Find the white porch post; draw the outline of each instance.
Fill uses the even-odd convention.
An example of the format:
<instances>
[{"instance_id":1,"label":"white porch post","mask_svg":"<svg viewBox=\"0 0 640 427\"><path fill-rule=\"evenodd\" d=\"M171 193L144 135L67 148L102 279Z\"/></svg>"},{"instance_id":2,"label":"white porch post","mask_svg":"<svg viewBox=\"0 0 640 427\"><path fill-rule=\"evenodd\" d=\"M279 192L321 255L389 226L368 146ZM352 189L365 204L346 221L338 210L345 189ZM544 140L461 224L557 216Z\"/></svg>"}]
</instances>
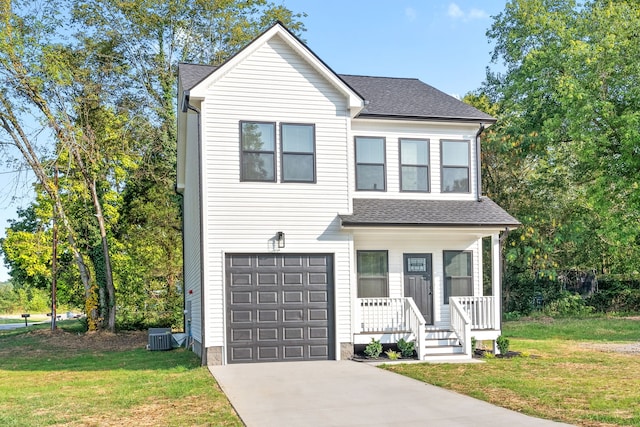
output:
<instances>
[{"instance_id":1,"label":"white porch post","mask_svg":"<svg viewBox=\"0 0 640 427\"><path fill-rule=\"evenodd\" d=\"M492 293L494 300L495 307L494 312L494 324L496 329L501 329L502 304L501 289L501 264L500 257L501 259L500 246L500 233L496 233L492 235L491 257L492 265ZM497 346L495 340L493 343L494 350L494 354L497 354Z\"/></svg>"}]
</instances>

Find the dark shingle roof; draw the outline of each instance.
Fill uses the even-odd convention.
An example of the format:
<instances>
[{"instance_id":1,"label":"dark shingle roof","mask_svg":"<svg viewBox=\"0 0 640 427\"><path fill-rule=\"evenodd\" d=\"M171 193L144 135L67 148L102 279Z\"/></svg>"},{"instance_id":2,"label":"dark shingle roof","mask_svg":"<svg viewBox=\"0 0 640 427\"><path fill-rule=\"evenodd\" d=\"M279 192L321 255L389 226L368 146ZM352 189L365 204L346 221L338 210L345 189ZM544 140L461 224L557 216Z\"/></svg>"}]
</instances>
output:
<instances>
[{"instance_id":1,"label":"dark shingle roof","mask_svg":"<svg viewBox=\"0 0 640 427\"><path fill-rule=\"evenodd\" d=\"M180 63L178 66L178 77L182 86L183 90L190 90L212 73L218 67L209 65L194 64Z\"/></svg>"},{"instance_id":2,"label":"dark shingle roof","mask_svg":"<svg viewBox=\"0 0 640 427\"><path fill-rule=\"evenodd\" d=\"M436 226L517 226L521 224L495 203L488 198L482 196L481 201L473 200L437 200L381 199L353 199L353 215L340 215L343 226L419 226L423 227Z\"/></svg>"},{"instance_id":3,"label":"dark shingle roof","mask_svg":"<svg viewBox=\"0 0 640 427\"><path fill-rule=\"evenodd\" d=\"M367 103L364 109L360 112L359 117L373 117L411 119L463 120L491 122L496 121L492 117L457 99L424 83L417 79L409 78L396 78L347 75L338 75L343 81L364 98ZM179 68L179 78L184 90L190 90L216 70L216 66L180 63Z\"/></svg>"},{"instance_id":4,"label":"dark shingle roof","mask_svg":"<svg viewBox=\"0 0 640 427\"><path fill-rule=\"evenodd\" d=\"M340 78L365 98L368 103L358 116L363 117L384 117L453 120L465 119L466 120L492 122L496 121L491 116L415 78L401 78L375 77L348 75L339 75Z\"/></svg>"}]
</instances>

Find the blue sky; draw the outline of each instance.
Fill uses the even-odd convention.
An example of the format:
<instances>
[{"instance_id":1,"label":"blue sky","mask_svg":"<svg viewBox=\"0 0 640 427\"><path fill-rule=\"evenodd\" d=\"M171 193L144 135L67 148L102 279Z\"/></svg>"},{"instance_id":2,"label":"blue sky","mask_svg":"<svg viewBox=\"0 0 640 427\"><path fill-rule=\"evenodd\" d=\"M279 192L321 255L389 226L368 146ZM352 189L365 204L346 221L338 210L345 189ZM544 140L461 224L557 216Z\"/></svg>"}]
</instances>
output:
<instances>
[{"instance_id":1,"label":"blue sky","mask_svg":"<svg viewBox=\"0 0 640 427\"><path fill-rule=\"evenodd\" d=\"M504 9L507 0L461 0L455 1L421 0L275 0L295 12L305 12L308 16L303 19L307 30L302 37L313 51L337 73L377 76L417 78L452 95L461 96L480 87L484 79L486 67L490 64L492 46L485 34L492 22L492 18ZM0 236L4 236L4 231L8 219L16 219L16 207L24 207L32 200L29 186L15 174L7 173L3 169L0 173ZM4 263L0 263L0 281L8 280L8 275Z\"/></svg>"},{"instance_id":2,"label":"blue sky","mask_svg":"<svg viewBox=\"0 0 640 427\"><path fill-rule=\"evenodd\" d=\"M492 47L485 34L492 22L492 18L504 9L507 0L461 0L455 1L421 0L280 0L284 5L295 12L306 12L308 16L303 20L307 30L302 36L310 48L337 73L379 76L416 78L450 94L461 96L478 88L484 80L486 67L490 64Z\"/></svg>"}]
</instances>

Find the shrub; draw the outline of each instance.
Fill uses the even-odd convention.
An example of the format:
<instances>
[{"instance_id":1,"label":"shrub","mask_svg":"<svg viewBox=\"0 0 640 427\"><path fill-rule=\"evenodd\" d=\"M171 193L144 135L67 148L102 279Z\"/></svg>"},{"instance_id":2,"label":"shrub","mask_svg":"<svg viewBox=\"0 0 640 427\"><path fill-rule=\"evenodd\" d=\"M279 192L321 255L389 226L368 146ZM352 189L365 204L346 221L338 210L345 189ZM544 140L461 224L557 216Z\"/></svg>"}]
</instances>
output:
<instances>
[{"instance_id":1,"label":"shrub","mask_svg":"<svg viewBox=\"0 0 640 427\"><path fill-rule=\"evenodd\" d=\"M572 294L568 292L563 292L560 297L546 306L543 311L546 314L550 316L582 316L593 312L593 307L587 306L581 296L577 294Z\"/></svg>"},{"instance_id":2,"label":"shrub","mask_svg":"<svg viewBox=\"0 0 640 427\"><path fill-rule=\"evenodd\" d=\"M385 352L385 353L390 360L398 360L400 357L401 353L390 349Z\"/></svg>"},{"instance_id":3,"label":"shrub","mask_svg":"<svg viewBox=\"0 0 640 427\"><path fill-rule=\"evenodd\" d=\"M402 357L406 358L410 358L414 356L415 345L415 341L408 341L408 342L402 338L397 342L397 346L402 355Z\"/></svg>"},{"instance_id":4,"label":"shrub","mask_svg":"<svg viewBox=\"0 0 640 427\"><path fill-rule=\"evenodd\" d=\"M477 346L477 342L476 338L472 336L471 339L471 349L472 353L476 353L475 352Z\"/></svg>"},{"instance_id":5,"label":"shrub","mask_svg":"<svg viewBox=\"0 0 640 427\"><path fill-rule=\"evenodd\" d=\"M496 343L500 353L504 355L508 353L510 344L509 339L501 335L497 338Z\"/></svg>"},{"instance_id":6,"label":"shrub","mask_svg":"<svg viewBox=\"0 0 640 427\"><path fill-rule=\"evenodd\" d=\"M364 352L368 357L373 358L378 358L382 352L382 346L379 340L376 340L372 338L372 340L365 348Z\"/></svg>"}]
</instances>

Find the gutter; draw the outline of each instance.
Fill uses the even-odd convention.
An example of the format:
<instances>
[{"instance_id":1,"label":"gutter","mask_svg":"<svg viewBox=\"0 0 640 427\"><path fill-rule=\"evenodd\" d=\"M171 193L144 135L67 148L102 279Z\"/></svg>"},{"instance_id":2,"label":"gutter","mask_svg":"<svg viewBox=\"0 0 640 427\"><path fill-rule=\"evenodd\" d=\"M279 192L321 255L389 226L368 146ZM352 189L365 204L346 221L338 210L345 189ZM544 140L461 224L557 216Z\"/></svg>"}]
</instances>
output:
<instances>
[{"instance_id":1,"label":"gutter","mask_svg":"<svg viewBox=\"0 0 640 427\"><path fill-rule=\"evenodd\" d=\"M476 181L477 201L481 203L482 189L482 182L481 159L481 151L480 134L484 131L485 127L483 123L480 123L479 129L475 136L476 150L476 157L477 177Z\"/></svg>"}]
</instances>

